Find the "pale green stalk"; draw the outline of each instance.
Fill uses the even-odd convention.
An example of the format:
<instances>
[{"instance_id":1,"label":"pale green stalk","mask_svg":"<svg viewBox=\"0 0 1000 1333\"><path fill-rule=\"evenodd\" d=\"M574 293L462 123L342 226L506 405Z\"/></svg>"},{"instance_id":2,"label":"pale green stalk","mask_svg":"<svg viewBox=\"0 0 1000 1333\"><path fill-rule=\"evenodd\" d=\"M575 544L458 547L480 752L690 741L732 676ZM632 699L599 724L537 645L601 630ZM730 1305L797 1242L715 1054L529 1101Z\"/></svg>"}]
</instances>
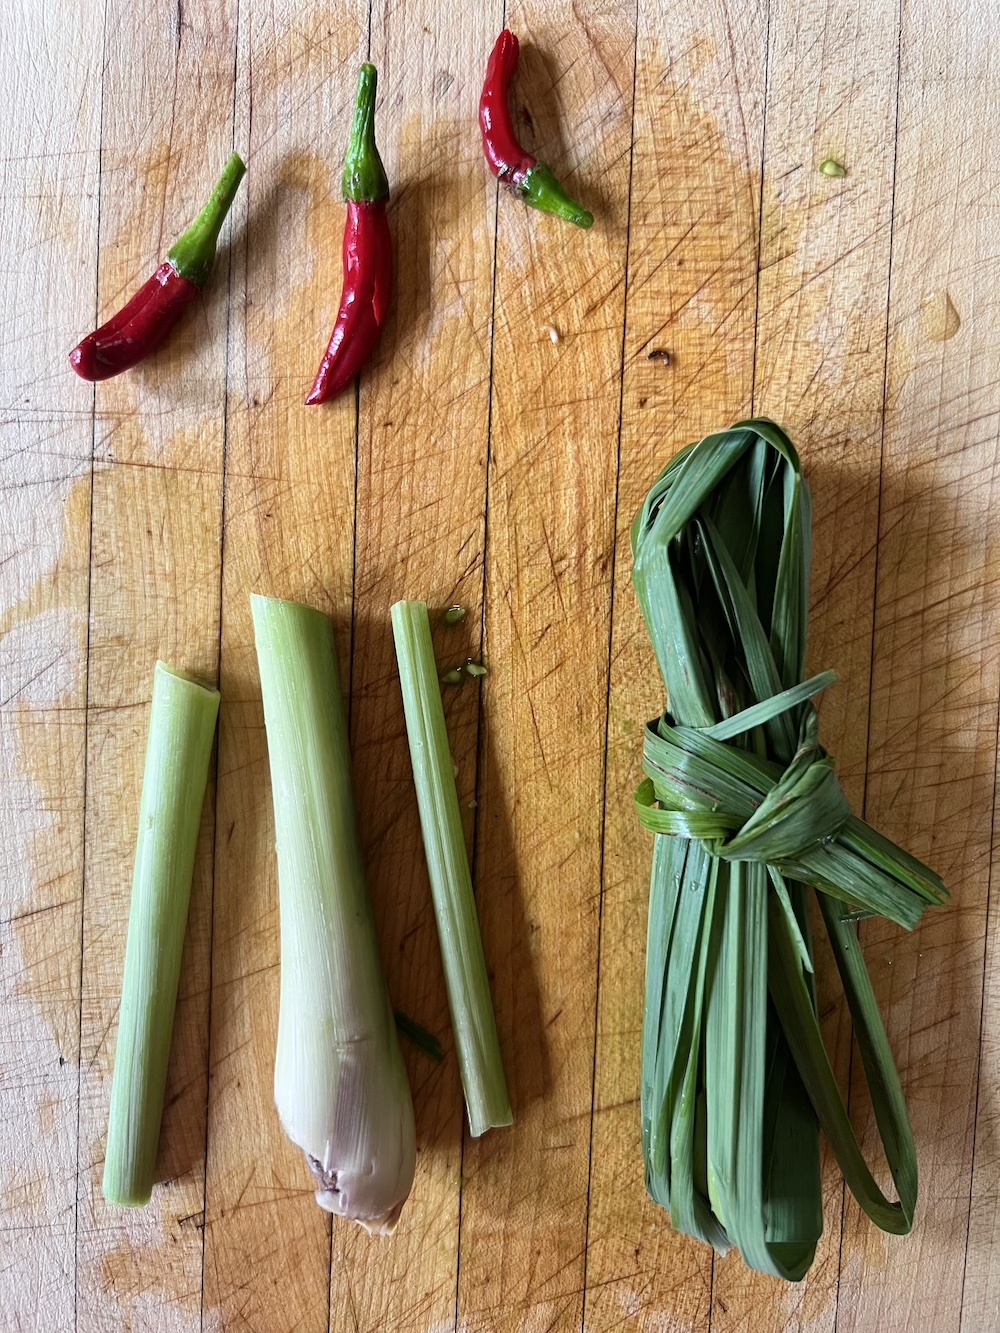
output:
<instances>
[{"instance_id":1,"label":"pale green stalk","mask_svg":"<svg viewBox=\"0 0 1000 1333\"><path fill-rule=\"evenodd\" d=\"M109 1203L138 1207L149 1201L153 1186L174 1015L198 835L220 695L160 662L156 662L138 829L102 1192Z\"/></svg>"},{"instance_id":2,"label":"pale green stalk","mask_svg":"<svg viewBox=\"0 0 1000 1333\"><path fill-rule=\"evenodd\" d=\"M471 1133L476 1138L491 1128L511 1125L512 1115L501 1057L437 673L426 604L406 601L393 605L391 615L420 818L450 1009Z\"/></svg>"},{"instance_id":3,"label":"pale green stalk","mask_svg":"<svg viewBox=\"0 0 1000 1333\"><path fill-rule=\"evenodd\" d=\"M280 1008L274 1084L275 1103L286 1134L303 1150L318 1185L317 1202L330 1212L357 1221L373 1234L391 1234L410 1190L415 1168L415 1135L412 1101L379 956L374 920L366 885L352 789L351 760L331 623L322 613L297 603L255 596L251 597L270 763L278 863L281 942Z\"/></svg>"}]
</instances>

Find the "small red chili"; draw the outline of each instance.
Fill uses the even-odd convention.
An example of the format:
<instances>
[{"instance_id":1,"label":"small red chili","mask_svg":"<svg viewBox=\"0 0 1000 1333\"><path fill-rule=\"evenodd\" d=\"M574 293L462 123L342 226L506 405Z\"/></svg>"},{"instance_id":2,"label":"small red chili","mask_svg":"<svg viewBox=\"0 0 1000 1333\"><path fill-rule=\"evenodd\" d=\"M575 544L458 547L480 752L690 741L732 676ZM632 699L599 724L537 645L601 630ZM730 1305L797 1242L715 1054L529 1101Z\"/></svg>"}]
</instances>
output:
<instances>
[{"instance_id":1,"label":"small red chili","mask_svg":"<svg viewBox=\"0 0 1000 1333\"><path fill-rule=\"evenodd\" d=\"M485 156L494 175L517 196L531 206L569 221L585 229L592 225L594 216L571 199L548 167L526 152L517 141L510 116L508 98L509 86L519 59L519 44L516 36L506 28L500 35L489 58L479 109L479 117Z\"/></svg>"},{"instance_id":2,"label":"small red chili","mask_svg":"<svg viewBox=\"0 0 1000 1333\"><path fill-rule=\"evenodd\" d=\"M206 206L192 225L177 241L168 253L168 257L119 312L97 330L86 337L69 355L70 364L79 376L89 381L104 380L131 368L164 344L184 311L196 298L207 281L214 262L219 234L246 169L241 157L233 153Z\"/></svg>"},{"instance_id":3,"label":"small red chili","mask_svg":"<svg viewBox=\"0 0 1000 1333\"><path fill-rule=\"evenodd\" d=\"M343 243L343 287L338 317L306 404L319 404L333 399L354 380L376 345L391 300L393 274L391 237L385 212L390 190L375 141L374 120L377 71L370 63L361 67L355 113L341 187L348 208Z\"/></svg>"}]
</instances>

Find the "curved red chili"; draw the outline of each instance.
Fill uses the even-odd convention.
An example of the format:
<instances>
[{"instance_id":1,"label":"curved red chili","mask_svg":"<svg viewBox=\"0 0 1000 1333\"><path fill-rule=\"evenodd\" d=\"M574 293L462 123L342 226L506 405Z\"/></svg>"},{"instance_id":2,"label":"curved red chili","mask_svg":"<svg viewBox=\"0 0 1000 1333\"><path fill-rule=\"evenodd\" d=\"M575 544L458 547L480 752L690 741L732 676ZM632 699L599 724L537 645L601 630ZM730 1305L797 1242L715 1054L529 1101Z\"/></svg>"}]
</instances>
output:
<instances>
[{"instance_id":1,"label":"curved red chili","mask_svg":"<svg viewBox=\"0 0 1000 1333\"><path fill-rule=\"evenodd\" d=\"M517 196L531 206L569 221L585 229L592 225L594 216L571 199L549 168L524 150L517 140L510 117L508 97L510 83L519 60L519 44L516 36L506 28L500 35L489 58L479 109L479 118L485 156L494 175Z\"/></svg>"},{"instance_id":2,"label":"curved red chili","mask_svg":"<svg viewBox=\"0 0 1000 1333\"><path fill-rule=\"evenodd\" d=\"M391 301L393 273L391 236L385 212L390 190L375 141L374 118L377 73L374 66L366 64L361 67L356 106L343 177L343 196L348 205L343 244L343 287L339 312L325 353L306 403L312 405L332 400L353 381L375 347Z\"/></svg>"},{"instance_id":3,"label":"curved red chili","mask_svg":"<svg viewBox=\"0 0 1000 1333\"><path fill-rule=\"evenodd\" d=\"M207 280L214 262L219 234L246 168L240 157L233 153L207 204L195 221L169 251L168 257L119 312L93 333L87 336L69 355L70 364L81 377L89 381L104 380L132 367L163 345L184 311L197 297Z\"/></svg>"}]
</instances>

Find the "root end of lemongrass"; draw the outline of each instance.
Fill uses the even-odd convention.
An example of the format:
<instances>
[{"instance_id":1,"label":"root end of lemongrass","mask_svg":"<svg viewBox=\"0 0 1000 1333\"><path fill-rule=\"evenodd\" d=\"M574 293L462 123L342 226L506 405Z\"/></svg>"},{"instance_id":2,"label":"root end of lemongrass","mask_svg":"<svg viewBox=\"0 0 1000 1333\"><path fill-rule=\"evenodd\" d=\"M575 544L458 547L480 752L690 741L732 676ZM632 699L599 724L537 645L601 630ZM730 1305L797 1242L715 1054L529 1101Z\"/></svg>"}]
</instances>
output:
<instances>
[{"instance_id":1,"label":"root end of lemongrass","mask_svg":"<svg viewBox=\"0 0 1000 1333\"><path fill-rule=\"evenodd\" d=\"M394 1234L406 1199L399 1200L386 1212L375 1215L356 1216L351 1210L351 1200L339 1187L339 1172L327 1172L318 1160L306 1151L304 1155L316 1183L321 1187L315 1192L315 1200L319 1207L335 1216L355 1222L372 1236L390 1237ZM372 1174L376 1171L373 1163Z\"/></svg>"},{"instance_id":2,"label":"root end of lemongrass","mask_svg":"<svg viewBox=\"0 0 1000 1333\"><path fill-rule=\"evenodd\" d=\"M395 1233L403 1207L402 1203L398 1204L386 1215L376 1218L348 1218L340 1209L338 1195L318 1190L314 1196L320 1208L336 1216L355 1222L365 1230L369 1235L382 1238L391 1238Z\"/></svg>"}]
</instances>

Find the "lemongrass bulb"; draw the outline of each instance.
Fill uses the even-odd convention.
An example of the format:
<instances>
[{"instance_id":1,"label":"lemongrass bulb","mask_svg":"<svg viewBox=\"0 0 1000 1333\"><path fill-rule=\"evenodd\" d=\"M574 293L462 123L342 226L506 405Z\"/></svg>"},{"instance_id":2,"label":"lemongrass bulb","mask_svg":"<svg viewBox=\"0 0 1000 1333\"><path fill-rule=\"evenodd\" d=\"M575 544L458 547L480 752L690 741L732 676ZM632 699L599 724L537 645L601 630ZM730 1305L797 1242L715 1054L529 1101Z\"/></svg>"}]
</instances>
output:
<instances>
[{"instance_id":1,"label":"lemongrass bulb","mask_svg":"<svg viewBox=\"0 0 1000 1333\"><path fill-rule=\"evenodd\" d=\"M316 1200L325 1210L358 1222L373 1234L392 1234L411 1187L415 1168L415 1135L412 1100L380 960L373 917L366 886L353 797L349 745L331 624L319 611L294 603L254 595L252 605L271 771L278 864L281 947L280 1006L274 1092L277 1110L287 1136L303 1150L318 1185Z\"/></svg>"}]
</instances>

